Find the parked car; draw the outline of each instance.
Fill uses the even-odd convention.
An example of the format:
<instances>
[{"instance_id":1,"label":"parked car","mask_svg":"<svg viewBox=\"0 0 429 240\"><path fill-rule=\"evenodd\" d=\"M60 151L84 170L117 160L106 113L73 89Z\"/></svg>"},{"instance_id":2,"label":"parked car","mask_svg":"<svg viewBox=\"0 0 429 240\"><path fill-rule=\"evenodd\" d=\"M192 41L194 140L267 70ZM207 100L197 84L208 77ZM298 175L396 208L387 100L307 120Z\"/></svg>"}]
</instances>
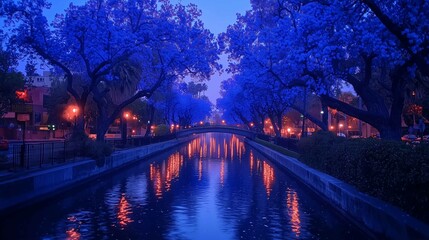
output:
<instances>
[{"instance_id":1,"label":"parked car","mask_svg":"<svg viewBox=\"0 0 429 240\"><path fill-rule=\"evenodd\" d=\"M9 144L7 140L3 137L0 136L0 150L8 150L9 148Z\"/></svg>"},{"instance_id":2,"label":"parked car","mask_svg":"<svg viewBox=\"0 0 429 240\"><path fill-rule=\"evenodd\" d=\"M346 138L346 135L343 133L337 133L338 138L339 137L343 137Z\"/></svg>"},{"instance_id":3,"label":"parked car","mask_svg":"<svg viewBox=\"0 0 429 240\"><path fill-rule=\"evenodd\" d=\"M401 139L402 141L407 142L414 142L418 140L417 136L413 134L407 134L401 137Z\"/></svg>"}]
</instances>

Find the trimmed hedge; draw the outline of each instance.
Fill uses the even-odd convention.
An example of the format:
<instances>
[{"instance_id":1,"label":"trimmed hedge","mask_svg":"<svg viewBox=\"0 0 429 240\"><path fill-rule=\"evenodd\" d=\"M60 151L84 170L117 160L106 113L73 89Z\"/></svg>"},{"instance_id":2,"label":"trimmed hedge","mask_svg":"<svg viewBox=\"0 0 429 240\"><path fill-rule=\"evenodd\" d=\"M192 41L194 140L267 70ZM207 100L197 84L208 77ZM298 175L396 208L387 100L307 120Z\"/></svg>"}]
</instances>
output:
<instances>
[{"instance_id":1,"label":"trimmed hedge","mask_svg":"<svg viewBox=\"0 0 429 240\"><path fill-rule=\"evenodd\" d=\"M255 138L254 141L260 144L272 149L285 155L288 156L295 158L297 158L300 156L299 154L295 152L282 147L272 143L266 141L258 138Z\"/></svg>"},{"instance_id":2,"label":"trimmed hedge","mask_svg":"<svg viewBox=\"0 0 429 240\"><path fill-rule=\"evenodd\" d=\"M348 139L337 137L333 134L328 132L318 132L312 136L303 139L298 143L298 147L301 153L300 160L310 166L344 181L356 187L361 191L388 202L401 208L416 217L426 222L429 222L429 144L409 145L401 142L372 139Z\"/></svg>"}]
</instances>

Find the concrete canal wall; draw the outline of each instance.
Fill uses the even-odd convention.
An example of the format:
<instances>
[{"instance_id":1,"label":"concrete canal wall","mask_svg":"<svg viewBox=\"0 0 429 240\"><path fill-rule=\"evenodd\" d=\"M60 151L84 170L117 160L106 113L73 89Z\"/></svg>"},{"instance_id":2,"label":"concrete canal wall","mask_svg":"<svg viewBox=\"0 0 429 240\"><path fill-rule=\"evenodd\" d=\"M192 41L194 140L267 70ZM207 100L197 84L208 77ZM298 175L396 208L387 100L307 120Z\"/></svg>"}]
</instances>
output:
<instances>
[{"instance_id":1,"label":"concrete canal wall","mask_svg":"<svg viewBox=\"0 0 429 240\"><path fill-rule=\"evenodd\" d=\"M57 193L64 189L71 187L79 183L101 175L142 159L165 151L191 140L196 136L187 137L130 149L114 152L111 156L106 157L104 166L98 167L95 160L90 159L86 159L76 162L33 172L20 177L14 178L0 182L0 213L8 213L17 208L33 204L37 201Z\"/></svg>"},{"instance_id":2,"label":"concrete canal wall","mask_svg":"<svg viewBox=\"0 0 429 240\"><path fill-rule=\"evenodd\" d=\"M429 226L414 218L397 208L380 200L359 192L356 188L329 175L323 173L307 166L296 159L284 155L280 153L248 139L245 139L247 143L264 155L274 163L286 169L294 175L301 181L312 189L324 198L334 206L354 219L359 224L364 224L366 228L390 239L429 239Z\"/></svg>"}]
</instances>

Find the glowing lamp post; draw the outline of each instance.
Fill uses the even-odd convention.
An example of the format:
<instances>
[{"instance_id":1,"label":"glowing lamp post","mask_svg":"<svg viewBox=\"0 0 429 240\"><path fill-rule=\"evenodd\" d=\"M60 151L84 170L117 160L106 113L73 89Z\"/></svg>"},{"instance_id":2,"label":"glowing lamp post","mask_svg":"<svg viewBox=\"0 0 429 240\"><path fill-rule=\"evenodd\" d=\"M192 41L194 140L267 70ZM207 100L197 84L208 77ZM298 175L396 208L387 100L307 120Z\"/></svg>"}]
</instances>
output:
<instances>
[{"instance_id":1,"label":"glowing lamp post","mask_svg":"<svg viewBox=\"0 0 429 240\"><path fill-rule=\"evenodd\" d=\"M339 125L338 133L340 134L341 132L341 128L342 130L343 125L341 122Z\"/></svg>"},{"instance_id":2,"label":"glowing lamp post","mask_svg":"<svg viewBox=\"0 0 429 240\"><path fill-rule=\"evenodd\" d=\"M78 108L74 107L73 107L72 110L74 118L74 126L76 129L76 123Z\"/></svg>"},{"instance_id":3,"label":"glowing lamp post","mask_svg":"<svg viewBox=\"0 0 429 240\"><path fill-rule=\"evenodd\" d=\"M127 121L130 117L132 115L128 112L124 112L122 119L121 117L122 121L122 127L121 134L122 142L125 146L127 139Z\"/></svg>"}]
</instances>

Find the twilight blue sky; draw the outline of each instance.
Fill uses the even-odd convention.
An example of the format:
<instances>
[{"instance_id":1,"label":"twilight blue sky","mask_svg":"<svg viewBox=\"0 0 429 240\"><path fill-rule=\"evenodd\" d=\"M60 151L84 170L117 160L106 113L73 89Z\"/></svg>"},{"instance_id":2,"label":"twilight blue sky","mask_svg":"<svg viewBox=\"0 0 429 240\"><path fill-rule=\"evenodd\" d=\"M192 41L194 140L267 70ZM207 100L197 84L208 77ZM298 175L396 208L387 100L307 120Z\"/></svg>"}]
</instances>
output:
<instances>
[{"instance_id":1,"label":"twilight blue sky","mask_svg":"<svg viewBox=\"0 0 429 240\"><path fill-rule=\"evenodd\" d=\"M227 26L232 24L235 22L237 13L243 14L252 7L250 5L250 0L171 0L172 3L176 3L180 2L185 5L192 3L196 4L202 11L202 16L201 18L207 28L216 35L222 32L226 31ZM87 0L51 0L53 6L46 13L49 21L51 22L56 13L62 13L68 7L71 2L76 5L83 5ZM219 75L217 72L208 83L207 81L208 89L206 93L212 103L216 104L216 99L221 96L219 94L220 86L220 82L229 76L225 73ZM227 65L226 56L221 56L221 63L225 68Z\"/></svg>"}]
</instances>

